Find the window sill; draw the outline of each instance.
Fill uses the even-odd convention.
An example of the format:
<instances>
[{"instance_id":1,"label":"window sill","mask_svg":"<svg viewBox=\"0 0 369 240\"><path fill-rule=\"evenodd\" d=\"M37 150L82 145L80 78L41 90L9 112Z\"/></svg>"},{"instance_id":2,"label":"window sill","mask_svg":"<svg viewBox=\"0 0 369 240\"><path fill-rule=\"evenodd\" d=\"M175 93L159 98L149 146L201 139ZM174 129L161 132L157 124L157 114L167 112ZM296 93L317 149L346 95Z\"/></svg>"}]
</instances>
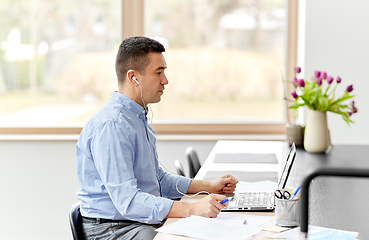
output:
<instances>
[{"instance_id":1,"label":"window sill","mask_svg":"<svg viewBox=\"0 0 369 240\"><path fill-rule=\"evenodd\" d=\"M79 136L79 134L0 134L0 141L77 141Z\"/></svg>"},{"instance_id":2,"label":"window sill","mask_svg":"<svg viewBox=\"0 0 369 240\"><path fill-rule=\"evenodd\" d=\"M285 140L285 124L281 123L154 123L153 125L159 141L180 141L184 140L215 141L220 139L229 140ZM4 127L0 128L0 140L12 140L17 141L28 140L51 141L55 140L64 141L78 140L78 137L83 127L75 126L77 127Z\"/></svg>"},{"instance_id":3,"label":"window sill","mask_svg":"<svg viewBox=\"0 0 369 240\"><path fill-rule=\"evenodd\" d=\"M184 122L174 123L168 122L162 123L154 123L153 127L158 135L220 135L260 135L258 134L267 135L285 134L285 123L246 123L248 122L226 123L218 122L212 123ZM57 134L66 135L75 134L79 135L82 129L82 126L77 126L73 127L67 126L65 127L58 126L54 127L0 127L0 135L35 134L47 135L52 134Z\"/></svg>"}]
</instances>

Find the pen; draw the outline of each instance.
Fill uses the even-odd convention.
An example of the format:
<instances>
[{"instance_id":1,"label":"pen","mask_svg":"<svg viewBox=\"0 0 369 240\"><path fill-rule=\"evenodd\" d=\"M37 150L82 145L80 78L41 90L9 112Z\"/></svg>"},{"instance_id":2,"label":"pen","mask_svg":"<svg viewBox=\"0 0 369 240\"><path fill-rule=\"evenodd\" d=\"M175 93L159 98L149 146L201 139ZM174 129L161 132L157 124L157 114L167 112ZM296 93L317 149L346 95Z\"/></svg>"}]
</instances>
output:
<instances>
[{"instance_id":1,"label":"pen","mask_svg":"<svg viewBox=\"0 0 369 240\"><path fill-rule=\"evenodd\" d=\"M301 186L299 186L294 193L290 199L294 199L294 198L299 191Z\"/></svg>"},{"instance_id":2,"label":"pen","mask_svg":"<svg viewBox=\"0 0 369 240\"><path fill-rule=\"evenodd\" d=\"M219 203L224 204L230 200L227 198Z\"/></svg>"},{"instance_id":3,"label":"pen","mask_svg":"<svg viewBox=\"0 0 369 240\"><path fill-rule=\"evenodd\" d=\"M279 216L278 221L284 214L288 215L294 205L300 197L300 192L299 194L300 187L300 185L296 190L292 197L291 196L290 200L297 200L295 201L291 201L293 202L289 203L288 209L282 212L283 213ZM293 198L296 196L296 199Z\"/></svg>"}]
</instances>

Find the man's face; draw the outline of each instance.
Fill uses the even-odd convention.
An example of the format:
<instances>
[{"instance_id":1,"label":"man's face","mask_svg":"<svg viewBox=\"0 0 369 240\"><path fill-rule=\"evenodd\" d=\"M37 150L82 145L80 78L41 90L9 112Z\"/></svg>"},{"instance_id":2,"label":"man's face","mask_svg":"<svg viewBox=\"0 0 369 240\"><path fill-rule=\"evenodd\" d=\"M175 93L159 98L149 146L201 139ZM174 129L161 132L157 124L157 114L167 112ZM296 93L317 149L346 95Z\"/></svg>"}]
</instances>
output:
<instances>
[{"instance_id":1,"label":"man's face","mask_svg":"<svg viewBox=\"0 0 369 240\"><path fill-rule=\"evenodd\" d=\"M149 65L146 67L145 74L140 76L140 85L142 88L142 96L144 100L146 105L150 103L156 103L160 101L165 87L168 83L168 81L165 75L164 71L167 67L164 57L162 53L153 52L148 54L149 60Z\"/></svg>"}]
</instances>

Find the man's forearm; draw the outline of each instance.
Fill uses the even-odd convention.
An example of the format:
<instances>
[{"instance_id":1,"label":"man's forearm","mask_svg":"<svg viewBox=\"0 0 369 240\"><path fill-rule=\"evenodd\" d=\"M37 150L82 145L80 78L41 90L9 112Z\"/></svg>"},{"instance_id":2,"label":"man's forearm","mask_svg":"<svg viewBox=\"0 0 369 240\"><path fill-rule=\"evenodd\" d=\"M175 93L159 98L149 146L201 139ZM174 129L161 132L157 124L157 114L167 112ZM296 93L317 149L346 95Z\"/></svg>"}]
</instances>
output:
<instances>
[{"instance_id":1,"label":"man's forearm","mask_svg":"<svg viewBox=\"0 0 369 240\"><path fill-rule=\"evenodd\" d=\"M193 206L189 203L184 202L180 201L174 201L171 208L168 213L167 218L179 218L188 217L192 215L193 215ZM197 193L202 191L206 191L210 192L211 184L212 183L208 181L198 180L194 180L192 179L189 186L188 185L187 193Z\"/></svg>"},{"instance_id":2,"label":"man's forearm","mask_svg":"<svg viewBox=\"0 0 369 240\"><path fill-rule=\"evenodd\" d=\"M179 201L174 201L170 210L167 216L167 218L181 218L188 217L192 215L191 211L190 204L185 202Z\"/></svg>"},{"instance_id":3,"label":"man's forearm","mask_svg":"<svg viewBox=\"0 0 369 240\"><path fill-rule=\"evenodd\" d=\"M191 180L191 181L188 188L187 193L197 193L201 191L206 191L210 193L212 192L212 186L211 182L202 180Z\"/></svg>"},{"instance_id":4,"label":"man's forearm","mask_svg":"<svg viewBox=\"0 0 369 240\"><path fill-rule=\"evenodd\" d=\"M180 201L174 201L170 210L167 216L167 218L179 218L188 217L192 215L193 215L193 211L192 207L194 207L189 203L184 202ZM187 193L191 194L200 192L201 191L210 191L211 183L208 181L198 180L194 180L192 179L187 190Z\"/></svg>"}]
</instances>

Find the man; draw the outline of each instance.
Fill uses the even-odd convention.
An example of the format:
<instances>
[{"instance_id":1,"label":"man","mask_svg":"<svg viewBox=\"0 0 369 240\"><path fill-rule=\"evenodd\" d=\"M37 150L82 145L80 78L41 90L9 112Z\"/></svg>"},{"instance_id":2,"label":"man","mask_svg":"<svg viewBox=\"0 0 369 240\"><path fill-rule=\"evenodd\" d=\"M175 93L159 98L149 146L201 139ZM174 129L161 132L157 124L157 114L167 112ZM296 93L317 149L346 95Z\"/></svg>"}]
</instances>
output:
<instances>
[{"instance_id":1,"label":"man","mask_svg":"<svg viewBox=\"0 0 369 240\"><path fill-rule=\"evenodd\" d=\"M77 196L81 202L81 214L83 218L83 228L88 239L153 239L156 234L155 230L163 220L169 217L186 217L193 215L208 217L216 217L224 206L220 202L226 198L224 195L212 194L195 203L188 203L171 200L182 196L181 192L188 193L196 193L202 191L207 191L211 193L232 193L238 181L234 177L227 175L210 182L176 176L163 171L159 166L156 149L156 139L153 129L148 125L147 116L147 104L159 102L168 81L164 73L167 66L163 55L164 47L157 41L144 37L132 37L123 41L119 48L116 60L116 70L118 81L118 92L113 92L109 101L86 125L81 133L76 148L77 174L81 189L77 191Z\"/></svg>"}]
</instances>

